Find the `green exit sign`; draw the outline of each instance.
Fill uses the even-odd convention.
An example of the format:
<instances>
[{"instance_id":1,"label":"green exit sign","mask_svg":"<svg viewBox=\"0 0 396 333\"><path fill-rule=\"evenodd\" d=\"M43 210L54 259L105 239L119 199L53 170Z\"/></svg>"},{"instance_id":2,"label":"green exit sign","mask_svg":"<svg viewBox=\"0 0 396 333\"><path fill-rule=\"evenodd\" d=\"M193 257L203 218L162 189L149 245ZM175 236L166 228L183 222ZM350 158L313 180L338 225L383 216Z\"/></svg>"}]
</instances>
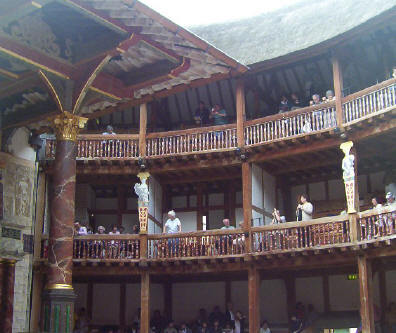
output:
<instances>
[{"instance_id":1,"label":"green exit sign","mask_svg":"<svg viewBox=\"0 0 396 333\"><path fill-rule=\"evenodd\" d=\"M348 274L347 277L348 280L357 280L358 278L358 274Z\"/></svg>"}]
</instances>

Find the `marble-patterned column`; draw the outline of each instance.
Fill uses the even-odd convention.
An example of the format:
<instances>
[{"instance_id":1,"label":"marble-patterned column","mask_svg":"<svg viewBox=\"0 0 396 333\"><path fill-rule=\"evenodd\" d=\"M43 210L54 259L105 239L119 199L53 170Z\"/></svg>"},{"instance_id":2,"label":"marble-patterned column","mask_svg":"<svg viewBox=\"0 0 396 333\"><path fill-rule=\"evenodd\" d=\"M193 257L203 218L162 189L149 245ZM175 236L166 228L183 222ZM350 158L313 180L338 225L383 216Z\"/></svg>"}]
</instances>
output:
<instances>
[{"instance_id":1,"label":"marble-patterned column","mask_svg":"<svg viewBox=\"0 0 396 333\"><path fill-rule=\"evenodd\" d=\"M1 263L2 269L0 269L1 273L2 290L2 309L1 313L2 319L2 323L0 327L2 333L12 333L13 317L13 307L14 295L15 273L15 260L8 260Z\"/></svg>"},{"instance_id":2,"label":"marble-patterned column","mask_svg":"<svg viewBox=\"0 0 396 333\"><path fill-rule=\"evenodd\" d=\"M51 217L49 239L47 283L43 295L42 328L44 332L71 332L73 319L75 297L72 286L73 235L74 229L75 206L76 148L77 132L84 126L86 119L65 112L53 119L53 123L57 138L56 152L53 170L53 189L51 207Z\"/></svg>"}]
</instances>

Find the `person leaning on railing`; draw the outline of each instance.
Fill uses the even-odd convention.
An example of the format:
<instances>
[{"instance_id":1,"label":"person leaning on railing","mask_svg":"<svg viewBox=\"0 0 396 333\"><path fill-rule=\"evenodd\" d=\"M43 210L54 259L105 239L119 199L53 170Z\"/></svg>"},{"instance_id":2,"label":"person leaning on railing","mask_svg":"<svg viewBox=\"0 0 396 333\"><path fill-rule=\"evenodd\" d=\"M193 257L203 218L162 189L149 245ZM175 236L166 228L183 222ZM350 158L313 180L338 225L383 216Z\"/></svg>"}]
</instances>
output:
<instances>
[{"instance_id":1,"label":"person leaning on railing","mask_svg":"<svg viewBox=\"0 0 396 333\"><path fill-rule=\"evenodd\" d=\"M297 206L296 213L297 221L307 221L312 219L313 217L313 207L312 203L309 202L309 197L305 194L301 194L299 197L299 202ZM301 228L301 232L299 227L298 232L299 246L305 246L309 244L309 233L306 237L305 232L305 228ZM306 239L307 237L307 240L308 244L306 244Z\"/></svg>"}]
</instances>

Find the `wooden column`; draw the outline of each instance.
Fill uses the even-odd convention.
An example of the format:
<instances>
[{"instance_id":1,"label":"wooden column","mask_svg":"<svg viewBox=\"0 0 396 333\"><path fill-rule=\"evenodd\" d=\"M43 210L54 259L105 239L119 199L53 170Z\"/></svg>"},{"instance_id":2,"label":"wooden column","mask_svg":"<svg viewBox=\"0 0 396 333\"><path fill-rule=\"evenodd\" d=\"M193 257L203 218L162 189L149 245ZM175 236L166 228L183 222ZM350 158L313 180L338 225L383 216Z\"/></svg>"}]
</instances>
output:
<instances>
[{"instance_id":1,"label":"wooden column","mask_svg":"<svg viewBox=\"0 0 396 333\"><path fill-rule=\"evenodd\" d=\"M252 185L251 164L248 162L242 162L242 185L243 207L244 225L244 229L245 233L249 233L249 235L246 239L246 248L248 252L252 252L252 246L250 236L251 225L252 215Z\"/></svg>"},{"instance_id":2,"label":"wooden column","mask_svg":"<svg viewBox=\"0 0 396 333\"><path fill-rule=\"evenodd\" d=\"M203 228L203 185L202 183L198 183L197 186L197 230L202 230Z\"/></svg>"},{"instance_id":3,"label":"wooden column","mask_svg":"<svg viewBox=\"0 0 396 333\"><path fill-rule=\"evenodd\" d=\"M358 267L360 290L360 310L362 325L362 331L366 333L375 333L374 324L374 316L373 297L372 274L372 265L370 261L364 256L358 256Z\"/></svg>"},{"instance_id":4,"label":"wooden column","mask_svg":"<svg viewBox=\"0 0 396 333\"><path fill-rule=\"evenodd\" d=\"M163 284L164 298L164 302L165 316L167 320L168 321L172 320L173 312L173 308L172 289L172 284L171 282L167 282Z\"/></svg>"},{"instance_id":5,"label":"wooden column","mask_svg":"<svg viewBox=\"0 0 396 333\"><path fill-rule=\"evenodd\" d=\"M342 102L343 94L342 96L343 86L343 81L341 65L337 56L333 56L332 60L333 70L334 92L336 100L336 116L337 126L340 128L344 127L343 126Z\"/></svg>"},{"instance_id":6,"label":"wooden column","mask_svg":"<svg viewBox=\"0 0 396 333\"><path fill-rule=\"evenodd\" d=\"M120 304L119 321L121 332L126 332L126 287L126 283L121 283L120 286Z\"/></svg>"},{"instance_id":7,"label":"wooden column","mask_svg":"<svg viewBox=\"0 0 396 333\"><path fill-rule=\"evenodd\" d=\"M322 276L323 298L324 306L324 312L327 313L331 311L330 302L329 283L329 278L327 274L326 274Z\"/></svg>"},{"instance_id":8,"label":"wooden column","mask_svg":"<svg viewBox=\"0 0 396 333\"><path fill-rule=\"evenodd\" d=\"M294 315L296 302L296 293L295 280L294 276L288 275L284 277L284 281L286 290L287 302L287 307L288 319L289 325L291 321L291 317Z\"/></svg>"},{"instance_id":9,"label":"wooden column","mask_svg":"<svg viewBox=\"0 0 396 333\"><path fill-rule=\"evenodd\" d=\"M244 123L246 119L245 102L245 97L244 82L242 79L238 79L236 89L236 104L237 126L237 139L238 147L243 147L245 143L244 140Z\"/></svg>"},{"instance_id":10,"label":"wooden column","mask_svg":"<svg viewBox=\"0 0 396 333\"><path fill-rule=\"evenodd\" d=\"M139 133L139 156L141 157L145 157L146 155L146 141L147 121L147 105L146 103L140 105L140 112Z\"/></svg>"},{"instance_id":11,"label":"wooden column","mask_svg":"<svg viewBox=\"0 0 396 333\"><path fill-rule=\"evenodd\" d=\"M249 332L259 333L260 323L260 276L258 269L253 265L248 268L248 287L249 309Z\"/></svg>"},{"instance_id":12,"label":"wooden column","mask_svg":"<svg viewBox=\"0 0 396 333\"><path fill-rule=\"evenodd\" d=\"M140 332L143 333L149 333L150 331L150 276L148 271L143 271L141 274L141 313Z\"/></svg>"},{"instance_id":13,"label":"wooden column","mask_svg":"<svg viewBox=\"0 0 396 333\"><path fill-rule=\"evenodd\" d=\"M228 215L232 225L236 226L237 229L240 226L238 225L240 221L236 221L235 209L236 203L236 196L235 183L232 181L228 183L228 189L226 193L227 193L228 199Z\"/></svg>"},{"instance_id":14,"label":"wooden column","mask_svg":"<svg viewBox=\"0 0 396 333\"><path fill-rule=\"evenodd\" d=\"M39 330L41 312L42 292L44 285L44 276L39 270L33 272L32 295L32 300L30 320L30 330L33 332L38 332Z\"/></svg>"}]
</instances>

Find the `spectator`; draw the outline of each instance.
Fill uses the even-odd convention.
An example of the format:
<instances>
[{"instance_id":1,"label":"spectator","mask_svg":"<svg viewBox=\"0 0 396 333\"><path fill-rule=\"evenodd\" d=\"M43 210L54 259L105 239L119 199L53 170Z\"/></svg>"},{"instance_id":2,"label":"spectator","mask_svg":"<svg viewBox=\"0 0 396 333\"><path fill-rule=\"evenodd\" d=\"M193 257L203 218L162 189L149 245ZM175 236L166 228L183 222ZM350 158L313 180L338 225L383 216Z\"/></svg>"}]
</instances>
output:
<instances>
[{"instance_id":1,"label":"spectator","mask_svg":"<svg viewBox=\"0 0 396 333\"><path fill-rule=\"evenodd\" d=\"M226 322L224 329L223 328L222 333L233 333L235 332L233 328L232 329L232 324L230 322Z\"/></svg>"},{"instance_id":2,"label":"spectator","mask_svg":"<svg viewBox=\"0 0 396 333\"><path fill-rule=\"evenodd\" d=\"M125 234L125 228L121 225L119 228L120 235L121 234Z\"/></svg>"},{"instance_id":3,"label":"spectator","mask_svg":"<svg viewBox=\"0 0 396 333\"><path fill-rule=\"evenodd\" d=\"M285 223L286 221L286 220L285 216L281 216L280 213L280 211L278 209L274 208L272 215L273 219L272 217L271 225L279 224L281 223Z\"/></svg>"},{"instance_id":4,"label":"spectator","mask_svg":"<svg viewBox=\"0 0 396 333\"><path fill-rule=\"evenodd\" d=\"M106 130L106 131L101 134L104 135L115 135L117 134L113 131L113 127L111 125L107 125Z\"/></svg>"},{"instance_id":5,"label":"spectator","mask_svg":"<svg viewBox=\"0 0 396 333\"><path fill-rule=\"evenodd\" d=\"M302 194L299 199L299 203L297 207L296 213L297 217L297 221L304 221L311 220L313 215L313 205L307 200L309 200L307 195L306 194Z\"/></svg>"},{"instance_id":6,"label":"spectator","mask_svg":"<svg viewBox=\"0 0 396 333\"><path fill-rule=\"evenodd\" d=\"M311 326L316 322L319 317L319 315L317 311L315 309L313 305L314 304L309 304L307 310L308 310L306 318L306 327L310 327Z\"/></svg>"},{"instance_id":7,"label":"spectator","mask_svg":"<svg viewBox=\"0 0 396 333\"><path fill-rule=\"evenodd\" d=\"M226 309L227 307L225 314L225 318L226 322L231 322L233 327L233 325L235 321L235 316L233 310L233 306L232 302L227 302Z\"/></svg>"},{"instance_id":8,"label":"spectator","mask_svg":"<svg viewBox=\"0 0 396 333\"><path fill-rule=\"evenodd\" d=\"M120 233L120 232L115 224L114 226L113 224L112 229L109 233L109 235L119 235Z\"/></svg>"},{"instance_id":9,"label":"spectator","mask_svg":"<svg viewBox=\"0 0 396 333\"><path fill-rule=\"evenodd\" d=\"M189 328L188 327L186 323L182 323L180 329L179 328L179 333L192 333L191 329Z\"/></svg>"},{"instance_id":10,"label":"spectator","mask_svg":"<svg viewBox=\"0 0 396 333\"><path fill-rule=\"evenodd\" d=\"M331 90L327 90L326 92L326 96L325 101L327 102L331 102L329 101L335 100L334 92Z\"/></svg>"},{"instance_id":11,"label":"spectator","mask_svg":"<svg viewBox=\"0 0 396 333\"><path fill-rule=\"evenodd\" d=\"M135 224L134 226L133 224L132 230L132 234L139 234L140 230L139 225Z\"/></svg>"},{"instance_id":12,"label":"spectator","mask_svg":"<svg viewBox=\"0 0 396 333\"><path fill-rule=\"evenodd\" d=\"M199 333L210 333L210 330L209 330L207 322L203 322L199 327L197 331Z\"/></svg>"},{"instance_id":13,"label":"spectator","mask_svg":"<svg viewBox=\"0 0 396 333\"><path fill-rule=\"evenodd\" d=\"M176 217L176 214L174 210L172 210L168 212L168 219L166 222L164 226L164 231L162 232L170 234L181 232L181 224L180 220Z\"/></svg>"},{"instance_id":14,"label":"spectator","mask_svg":"<svg viewBox=\"0 0 396 333\"><path fill-rule=\"evenodd\" d=\"M224 321L224 315L220 310L219 306L215 306L213 311L209 316L209 322L213 325L215 321L218 321L220 325L223 325Z\"/></svg>"},{"instance_id":15,"label":"spectator","mask_svg":"<svg viewBox=\"0 0 396 333\"><path fill-rule=\"evenodd\" d=\"M310 102L311 107L313 105L317 105L321 104L320 96L318 94L314 94L313 96L312 94L312 100Z\"/></svg>"},{"instance_id":16,"label":"spectator","mask_svg":"<svg viewBox=\"0 0 396 333\"><path fill-rule=\"evenodd\" d=\"M101 226L99 226L97 230L98 230L97 234L105 234L105 227Z\"/></svg>"},{"instance_id":17,"label":"spectator","mask_svg":"<svg viewBox=\"0 0 396 333\"><path fill-rule=\"evenodd\" d=\"M228 219L223 219L223 227L221 228L222 230L226 229L227 230L231 230L235 229L235 227L231 225L230 224L230 220Z\"/></svg>"},{"instance_id":18,"label":"spectator","mask_svg":"<svg viewBox=\"0 0 396 333\"><path fill-rule=\"evenodd\" d=\"M291 96L291 110L295 110L303 107L303 106L299 98L296 93L292 93Z\"/></svg>"},{"instance_id":19,"label":"spectator","mask_svg":"<svg viewBox=\"0 0 396 333\"><path fill-rule=\"evenodd\" d=\"M165 318L161 316L161 314L159 310L155 310L152 318L150 322L150 325L152 328L155 327L156 332L160 332L163 331L166 325L165 322Z\"/></svg>"},{"instance_id":20,"label":"spectator","mask_svg":"<svg viewBox=\"0 0 396 333\"><path fill-rule=\"evenodd\" d=\"M283 113L287 112L291 110L292 104L290 103L285 95L282 95L281 100L279 106L279 113Z\"/></svg>"},{"instance_id":21,"label":"spectator","mask_svg":"<svg viewBox=\"0 0 396 333\"><path fill-rule=\"evenodd\" d=\"M234 333L241 333L245 332L245 320L244 316L243 316L241 311L237 311L235 316L234 329Z\"/></svg>"},{"instance_id":22,"label":"spectator","mask_svg":"<svg viewBox=\"0 0 396 333\"><path fill-rule=\"evenodd\" d=\"M227 115L226 110L219 105L220 104L215 104L212 109L209 118L212 119L213 119L213 123L215 126L218 125L223 125L227 124Z\"/></svg>"},{"instance_id":23,"label":"spectator","mask_svg":"<svg viewBox=\"0 0 396 333\"><path fill-rule=\"evenodd\" d=\"M208 331L211 333L222 333L222 326L221 328L219 320L215 320L213 323L213 327Z\"/></svg>"},{"instance_id":24,"label":"spectator","mask_svg":"<svg viewBox=\"0 0 396 333\"><path fill-rule=\"evenodd\" d=\"M178 333L176 327L175 329L174 321L170 321L167 327L164 331L164 333Z\"/></svg>"},{"instance_id":25,"label":"spectator","mask_svg":"<svg viewBox=\"0 0 396 333\"><path fill-rule=\"evenodd\" d=\"M264 320L261 325L259 333L271 333L270 328L269 330L269 325L268 321Z\"/></svg>"},{"instance_id":26,"label":"spectator","mask_svg":"<svg viewBox=\"0 0 396 333\"><path fill-rule=\"evenodd\" d=\"M303 324L302 320L298 319L294 314L291 318L290 329L291 333L301 333L303 330Z\"/></svg>"},{"instance_id":27,"label":"spectator","mask_svg":"<svg viewBox=\"0 0 396 333\"><path fill-rule=\"evenodd\" d=\"M168 219L165 224L164 227L164 233L171 234L173 234L181 232L181 224L180 220L176 217L176 212L172 210L168 212ZM170 257L174 257L177 256L178 252L179 244L179 239L177 238L169 238L168 241L168 253Z\"/></svg>"},{"instance_id":28,"label":"spectator","mask_svg":"<svg viewBox=\"0 0 396 333\"><path fill-rule=\"evenodd\" d=\"M388 192L386 195L386 199L387 201L385 205L383 206L388 207L396 208L396 203L394 194L392 192Z\"/></svg>"},{"instance_id":29,"label":"spectator","mask_svg":"<svg viewBox=\"0 0 396 333\"><path fill-rule=\"evenodd\" d=\"M194 119L197 126L198 125L204 126L209 125L209 109L208 109L203 101L201 101L199 102L199 106L195 111Z\"/></svg>"},{"instance_id":30,"label":"spectator","mask_svg":"<svg viewBox=\"0 0 396 333\"><path fill-rule=\"evenodd\" d=\"M208 321L206 310L204 308L200 308L202 309L199 309L199 314L196 322L198 327L201 327L203 323Z\"/></svg>"},{"instance_id":31,"label":"spectator","mask_svg":"<svg viewBox=\"0 0 396 333\"><path fill-rule=\"evenodd\" d=\"M382 208L382 204L378 203L378 201L376 197L373 197L371 201L373 206L372 208L375 209Z\"/></svg>"},{"instance_id":32,"label":"spectator","mask_svg":"<svg viewBox=\"0 0 396 333\"><path fill-rule=\"evenodd\" d=\"M88 234L87 229L85 226L81 225L79 221L77 219L74 224L75 229L75 233L79 236L83 236Z\"/></svg>"}]
</instances>

